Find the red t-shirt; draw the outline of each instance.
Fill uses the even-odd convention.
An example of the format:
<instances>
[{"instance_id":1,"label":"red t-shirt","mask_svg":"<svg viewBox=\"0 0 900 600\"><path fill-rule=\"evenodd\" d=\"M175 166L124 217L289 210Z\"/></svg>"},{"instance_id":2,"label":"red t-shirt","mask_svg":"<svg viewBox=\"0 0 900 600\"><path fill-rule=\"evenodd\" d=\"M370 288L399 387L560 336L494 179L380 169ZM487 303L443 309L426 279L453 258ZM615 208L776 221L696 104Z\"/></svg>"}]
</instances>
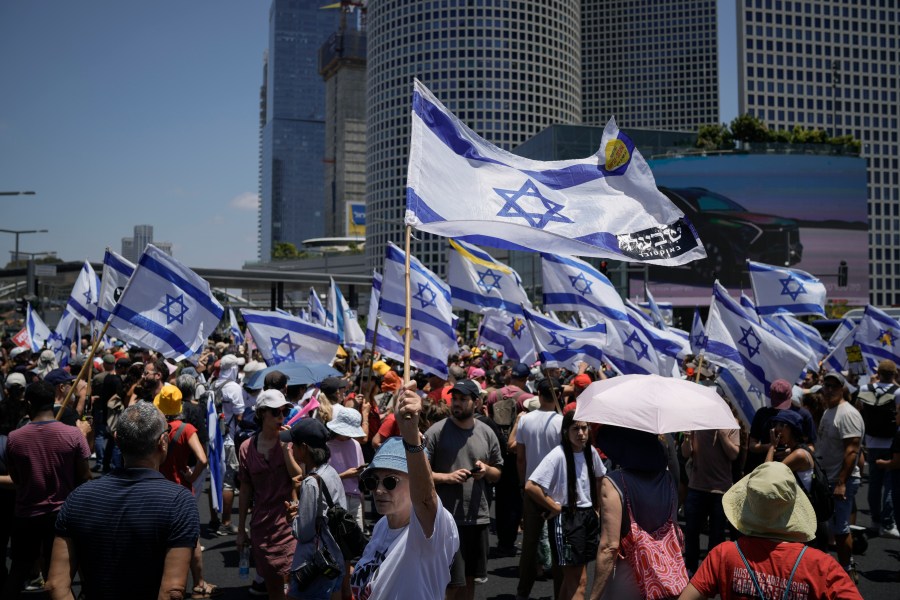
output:
<instances>
[{"instance_id":1,"label":"red t-shirt","mask_svg":"<svg viewBox=\"0 0 900 600\"><path fill-rule=\"evenodd\" d=\"M182 423L179 419L169 423L169 441L168 452L165 460L160 467L160 472L167 479L183 486L190 490L192 486L181 478L181 472L188 468L188 460L191 454L189 443L190 438L198 432L193 425L186 423L177 441L173 440Z\"/></svg>"},{"instance_id":2,"label":"red t-shirt","mask_svg":"<svg viewBox=\"0 0 900 600\"><path fill-rule=\"evenodd\" d=\"M15 517L29 518L48 514L60 510L67 497L74 490L78 462L87 460L91 453L84 435L76 427L53 421L32 422L9 433L7 445L7 465L16 487Z\"/></svg>"},{"instance_id":3,"label":"red t-shirt","mask_svg":"<svg viewBox=\"0 0 900 600\"><path fill-rule=\"evenodd\" d=\"M733 542L727 541L714 547L690 582L700 593L709 598L721 594L722 600L758 598L754 584ZM840 599L861 599L859 592L848 575L831 556L809 547L798 565L787 598L793 600ZM782 598L792 570L803 545L799 543L783 542L766 538L744 536L739 541L741 550L756 575L757 580L767 598Z\"/></svg>"},{"instance_id":4,"label":"red t-shirt","mask_svg":"<svg viewBox=\"0 0 900 600\"><path fill-rule=\"evenodd\" d=\"M381 437L383 443L388 437L395 437L400 435L399 427L396 421L395 413L390 413L382 419L380 428L378 429L378 433Z\"/></svg>"},{"instance_id":5,"label":"red t-shirt","mask_svg":"<svg viewBox=\"0 0 900 600\"><path fill-rule=\"evenodd\" d=\"M452 400L452 396L451 392L452 386L446 384L441 388L436 390L432 390L428 392L427 396L432 402L436 402L439 400L443 400L446 404L450 404Z\"/></svg>"}]
</instances>

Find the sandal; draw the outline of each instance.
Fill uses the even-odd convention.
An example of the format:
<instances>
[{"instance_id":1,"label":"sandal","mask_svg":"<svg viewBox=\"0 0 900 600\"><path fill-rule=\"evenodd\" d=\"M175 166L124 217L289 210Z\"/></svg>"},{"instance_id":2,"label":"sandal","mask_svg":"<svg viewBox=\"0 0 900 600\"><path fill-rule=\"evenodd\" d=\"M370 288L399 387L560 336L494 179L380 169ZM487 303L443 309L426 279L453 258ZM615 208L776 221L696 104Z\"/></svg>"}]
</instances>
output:
<instances>
[{"instance_id":1,"label":"sandal","mask_svg":"<svg viewBox=\"0 0 900 600\"><path fill-rule=\"evenodd\" d=\"M198 585L193 588L191 597L195 599L206 599L211 598L221 593L221 590L215 585L205 582L201 585Z\"/></svg>"}]
</instances>

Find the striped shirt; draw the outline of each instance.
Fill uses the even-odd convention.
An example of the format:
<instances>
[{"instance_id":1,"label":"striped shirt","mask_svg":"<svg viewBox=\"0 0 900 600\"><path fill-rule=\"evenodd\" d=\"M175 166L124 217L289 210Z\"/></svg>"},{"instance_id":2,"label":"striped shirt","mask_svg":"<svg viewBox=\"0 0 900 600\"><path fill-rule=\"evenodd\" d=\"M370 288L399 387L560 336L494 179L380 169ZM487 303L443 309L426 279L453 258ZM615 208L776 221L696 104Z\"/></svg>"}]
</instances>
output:
<instances>
[{"instance_id":1,"label":"striped shirt","mask_svg":"<svg viewBox=\"0 0 900 600\"><path fill-rule=\"evenodd\" d=\"M85 595L92 600L117 599L156 599L163 574L165 555L170 548L194 548L199 537L199 516L196 503L189 490L164 478L158 471L147 469L124 469L82 485L71 494L63 506L56 523L56 535L72 540L80 569Z\"/></svg>"}]
</instances>

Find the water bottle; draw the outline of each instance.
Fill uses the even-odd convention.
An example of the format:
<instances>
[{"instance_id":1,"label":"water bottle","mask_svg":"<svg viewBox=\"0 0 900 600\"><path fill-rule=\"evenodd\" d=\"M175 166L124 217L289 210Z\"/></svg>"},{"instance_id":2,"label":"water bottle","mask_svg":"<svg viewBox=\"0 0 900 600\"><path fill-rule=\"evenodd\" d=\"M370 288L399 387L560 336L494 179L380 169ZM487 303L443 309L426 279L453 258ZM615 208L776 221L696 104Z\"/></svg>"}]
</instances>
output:
<instances>
[{"instance_id":1,"label":"water bottle","mask_svg":"<svg viewBox=\"0 0 900 600\"><path fill-rule=\"evenodd\" d=\"M244 580L250 579L249 578L250 550L249 544L245 544L240 550L239 557L239 579Z\"/></svg>"}]
</instances>

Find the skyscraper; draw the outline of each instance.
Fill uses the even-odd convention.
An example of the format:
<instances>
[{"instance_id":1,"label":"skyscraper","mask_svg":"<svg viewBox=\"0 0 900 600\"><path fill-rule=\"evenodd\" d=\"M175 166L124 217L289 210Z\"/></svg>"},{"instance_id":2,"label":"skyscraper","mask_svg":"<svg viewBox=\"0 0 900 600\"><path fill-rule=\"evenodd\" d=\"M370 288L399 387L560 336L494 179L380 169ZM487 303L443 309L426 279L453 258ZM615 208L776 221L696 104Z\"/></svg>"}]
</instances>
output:
<instances>
[{"instance_id":1,"label":"skyscraper","mask_svg":"<svg viewBox=\"0 0 900 600\"><path fill-rule=\"evenodd\" d=\"M304 239L320 237L324 231L322 210L323 198L325 94L324 85L318 71L318 49L338 25L338 10L321 10L322 3L314 0L273 0L270 9L270 25L265 86L265 123L262 128L262 144L260 174L261 188L259 222L259 260L270 260L273 246L279 242L289 242L299 246Z\"/></svg>"},{"instance_id":2,"label":"skyscraper","mask_svg":"<svg viewBox=\"0 0 900 600\"><path fill-rule=\"evenodd\" d=\"M582 0L581 47L583 98L583 120L586 125L604 125L613 115L620 127L694 131L700 126L720 122L716 0Z\"/></svg>"},{"instance_id":3,"label":"skyscraper","mask_svg":"<svg viewBox=\"0 0 900 600\"><path fill-rule=\"evenodd\" d=\"M833 136L850 135L862 142L862 157L868 161L869 254L870 302L883 306L900 303L900 151L898 136L898 95L900 81L900 4L875 0L825 0L805 1L741 0L738 10L739 66L739 112L757 116L771 129L791 129L796 125L812 129L823 129Z\"/></svg>"},{"instance_id":4,"label":"skyscraper","mask_svg":"<svg viewBox=\"0 0 900 600\"><path fill-rule=\"evenodd\" d=\"M154 230L152 225L135 225L133 232L133 237L123 237L121 240L121 255L128 260L136 263L148 244L153 244L166 253L172 255L172 244L169 242L154 242Z\"/></svg>"},{"instance_id":5,"label":"skyscraper","mask_svg":"<svg viewBox=\"0 0 900 600\"><path fill-rule=\"evenodd\" d=\"M554 123L581 123L581 8L579 0L546 1L542 0L486 0L476 3L459 0L385 0L369 4L368 15L367 129L366 258L368 266L380 268L388 241L402 244L411 103L413 78L420 78L444 104L475 131L500 147L510 150ZM412 253L442 276L445 269L445 240L417 232Z\"/></svg>"}]
</instances>

